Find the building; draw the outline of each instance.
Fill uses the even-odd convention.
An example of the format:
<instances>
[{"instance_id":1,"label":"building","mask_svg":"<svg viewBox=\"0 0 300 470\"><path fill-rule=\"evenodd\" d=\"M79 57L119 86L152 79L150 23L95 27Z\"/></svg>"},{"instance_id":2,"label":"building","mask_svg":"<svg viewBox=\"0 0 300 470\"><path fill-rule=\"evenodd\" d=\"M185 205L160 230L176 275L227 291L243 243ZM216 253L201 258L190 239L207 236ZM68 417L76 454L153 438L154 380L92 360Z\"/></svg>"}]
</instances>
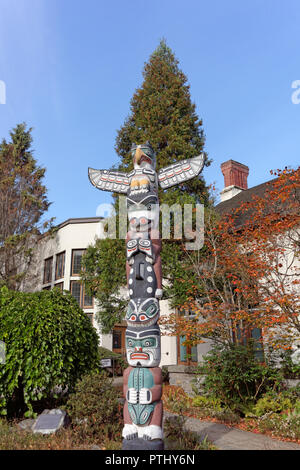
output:
<instances>
[{"instance_id":1,"label":"building","mask_svg":"<svg viewBox=\"0 0 300 470\"><path fill-rule=\"evenodd\" d=\"M70 291L86 314L90 317L92 324L97 330L99 337L99 344L103 347L125 355L125 337L126 323L116 325L111 335L103 335L97 321L97 302L85 292L84 287L79 278L81 263L81 258L88 245L93 244L96 238L101 238L105 237L102 217L95 217L91 218L74 218L66 220L57 227L52 238L42 237L38 242L37 259L34 264L35 274L37 281L30 285L24 286L24 290L37 290L57 288ZM267 182L248 189L247 178L250 170L247 166L233 160L229 160L221 165L221 169L224 176L224 188L221 192L221 201L215 208L221 213L228 212L238 206L241 202L250 200L253 194L263 195L267 187ZM196 365L209 350L211 346L209 339L193 348L183 345L185 337L163 336L161 349L162 355L161 366L168 366L173 376L173 382L178 384L188 382L185 378L185 373L189 372L189 366ZM170 314L170 309L167 300L162 300L160 304L161 308L161 316ZM192 312L186 312L187 315L192 315Z\"/></svg>"},{"instance_id":2,"label":"building","mask_svg":"<svg viewBox=\"0 0 300 470\"><path fill-rule=\"evenodd\" d=\"M53 236L42 236L37 243L36 258L32 266L32 273L30 282L22 286L23 290L30 291L49 290L55 288L69 291L75 298L83 310L89 317L99 336L99 345L118 353L125 355L125 338L126 322L116 325L112 334L102 334L101 329L97 321L97 301L85 292L84 286L80 281L81 259L86 248L94 243L96 239L105 237L103 222L103 218L99 217L91 218L74 218L66 220L55 228ZM175 364L177 360L177 338L168 336L162 336L161 351L161 366ZM161 315L167 315L169 311L168 302L164 300L160 302Z\"/></svg>"}]
</instances>

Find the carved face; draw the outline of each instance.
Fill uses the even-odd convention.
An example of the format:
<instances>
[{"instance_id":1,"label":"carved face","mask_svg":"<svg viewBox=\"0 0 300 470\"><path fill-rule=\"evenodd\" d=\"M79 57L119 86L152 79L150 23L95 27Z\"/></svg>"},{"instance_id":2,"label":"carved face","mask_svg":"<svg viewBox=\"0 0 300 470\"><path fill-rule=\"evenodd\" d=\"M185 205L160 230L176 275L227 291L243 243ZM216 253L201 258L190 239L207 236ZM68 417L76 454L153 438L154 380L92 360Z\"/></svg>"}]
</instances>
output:
<instances>
[{"instance_id":1,"label":"carved face","mask_svg":"<svg viewBox=\"0 0 300 470\"><path fill-rule=\"evenodd\" d=\"M138 328L128 327L126 331L126 344L127 360L129 364L134 367L139 365L143 367L158 367L160 362L161 356L160 331L158 324L143 328Z\"/></svg>"},{"instance_id":2,"label":"carved face","mask_svg":"<svg viewBox=\"0 0 300 470\"><path fill-rule=\"evenodd\" d=\"M150 228L157 228L159 220L159 208L158 199L155 194L152 193L138 200L131 198L127 197L127 204L128 216L130 225L130 229L134 231L141 231L141 232L150 230Z\"/></svg>"},{"instance_id":3,"label":"carved face","mask_svg":"<svg viewBox=\"0 0 300 470\"><path fill-rule=\"evenodd\" d=\"M158 321L160 311L159 307L159 303L156 298L152 298L144 299L139 298L137 299L132 299L130 300L126 316L126 320L129 326L133 326L137 328L141 328L145 326L149 326L154 324Z\"/></svg>"}]
</instances>

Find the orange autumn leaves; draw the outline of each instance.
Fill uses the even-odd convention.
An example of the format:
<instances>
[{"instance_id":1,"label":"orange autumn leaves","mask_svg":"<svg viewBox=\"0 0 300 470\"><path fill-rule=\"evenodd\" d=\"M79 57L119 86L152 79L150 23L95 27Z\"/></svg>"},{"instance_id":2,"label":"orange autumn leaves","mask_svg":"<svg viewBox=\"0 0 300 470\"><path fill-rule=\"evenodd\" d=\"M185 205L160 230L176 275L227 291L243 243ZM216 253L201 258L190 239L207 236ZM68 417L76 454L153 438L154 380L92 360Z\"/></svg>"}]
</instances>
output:
<instances>
[{"instance_id":1,"label":"orange autumn leaves","mask_svg":"<svg viewBox=\"0 0 300 470\"><path fill-rule=\"evenodd\" d=\"M205 244L201 252L192 253L186 252L187 269L193 272L193 282L190 283L186 298L180 309L181 313L193 312L193 317L185 315L173 315L162 323L167 323L173 334L185 335L191 344L195 344L203 337L212 337L224 343L233 342L233 333L239 327L239 334L248 334L252 328L262 328L265 341L276 347L289 347L292 340L300 338L299 304L300 304L299 288L300 206L300 168L294 170L286 169L272 173L277 177L266 185L266 190L262 196L254 196L228 213L219 215L212 207L206 209L205 218Z\"/></svg>"}]
</instances>

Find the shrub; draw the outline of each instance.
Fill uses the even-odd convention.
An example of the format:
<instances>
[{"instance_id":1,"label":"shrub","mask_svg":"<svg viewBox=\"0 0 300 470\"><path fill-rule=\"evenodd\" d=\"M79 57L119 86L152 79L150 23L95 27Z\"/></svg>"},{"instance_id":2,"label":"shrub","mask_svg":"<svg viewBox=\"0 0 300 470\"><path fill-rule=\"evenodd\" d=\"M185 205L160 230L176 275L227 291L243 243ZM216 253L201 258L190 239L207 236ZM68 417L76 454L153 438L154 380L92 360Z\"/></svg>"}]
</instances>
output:
<instances>
[{"instance_id":1,"label":"shrub","mask_svg":"<svg viewBox=\"0 0 300 470\"><path fill-rule=\"evenodd\" d=\"M224 422L229 423L237 423L240 421L240 417L235 413L227 407L223 407L220 399L216 397L196 396L193 400L192 404L199 410L198 415L203 418L208 417L216 418Z\"/></svg>"},{"instance_id":2,"label":"shrub","mask_svg":"<svg viewBox=\"0 0 300 470\"><path fill-rule=\"evenodd\" d=\"M75 299L69 294L64 294L57 289L33 293L12 292L3 287L0 291L0 339L6 343L6 363L0 366L0 415L23 413L27 407L26 416L33 416L33 405L50 396L54 388L71 391L77 381L84 373L99 366L98 341L97 333L86 315L79 307Z\"/></svg>"},{"instance_id":3,"label":"shrub","mask_svg":"<svg viewBox=\"0 0 300 470\"><path fill-rule=\"evenodd\" d=\"M282 377L280 373L276 368L260 363L255 359L251 345L247 347L240 345L232 345L225 347L214 347L204 358L204 363L199 366L199 373L205 376L204 382L201 386L203 394L208 396L220 398L222 405L244 415L265 392L269 389L278 389L282 381Z\"/></svg>"},{"instance_id":4,"label":"shrub","mask_svg":"<svg viewBox=\"0 0 300 470\"><path fill-rule=\"evenodd\" d=\"M90 438L103 442L105 439L116 440L121 440L122 420L122 408L119 402L117 390L113 387L112 380L107 375L105 371L86 374L76 385L74 393L71 394L65 408L72 420L72 425L78 428L79 433L83 439Z\"/></svg>"},{"instance_id":5,"label":"shrub","mask_svg":"<svg viewBox=\"0 0 300 470\"><path fill-rule=\"evenodd\" d=\"M212 409L216 411L220 411L222 410L221 401L220 399L216 397L196 396L193 400L193 406L195 406L201 408L208 408Z\"/></svg>"},{"instance_id":6,"label":"shrub","mask_svg":"<svg viewBox=\"0 0 300 470\"><path fill-rule=\"evenodd\" d=\"M271 394L266 393L263 397L261 397L253 407L252 411L255 415L259 417L271 412L278 413L285 410L289 410L293 408L292 402L289 397L285 397L283 394L279 394L275 397Z\"/></svg>"},{"instance_id":7,"label":"shrub","mask_svg":"<svg viewBox=\"0 0 300 470\"><path fill-rule=\"evenodd\" d=\"M259 419L258 424L258 429L262 432L270 431L274 436L278 436L287 438L292 439L300 439L300 414L293 412L289 412L291 413L278 415L276 414L270 415L266 415Z\"/></svg>"}]
</instances>

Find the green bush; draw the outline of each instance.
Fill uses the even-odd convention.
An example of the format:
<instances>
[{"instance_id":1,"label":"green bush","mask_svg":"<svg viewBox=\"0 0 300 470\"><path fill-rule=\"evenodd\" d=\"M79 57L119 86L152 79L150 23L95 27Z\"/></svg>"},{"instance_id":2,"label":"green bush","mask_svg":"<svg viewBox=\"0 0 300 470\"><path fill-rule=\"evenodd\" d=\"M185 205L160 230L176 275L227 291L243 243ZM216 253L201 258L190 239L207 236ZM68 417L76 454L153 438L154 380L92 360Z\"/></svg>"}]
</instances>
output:
<instances>
[{"instance_id":1,"label":"green bush","mask_svg":"<svg viewBox=\"0 0 300 470\"><path fill-rule=\"evenodd\" d=\"M264 416L265 414L276 413L280 413L286 411L300 413L300 386L291 388L285 389L279 392L277 391L269 391L264 394L257 402L252 408L251 415L254 415L258 417Z\"/></svg>"},{"instance_id":2,"label":"green bush","mask_svg":"<svg viewBox=\"0 0 300 470\"><path fill-rule=\"evenodd\" d=\"M225 347L214 347L204 358L204 362L199 367L199 373L206 378L201 386L203 395L213 397L217 397L225 407L244 415L249 411L259 398L269 389L278 389L281 385L282 381L282 377L280 373L276 368L266 364L260 364L254 356L251 344L247 347L240 345L232 345Z\"/></svg>"},{"instance_id":3,"label":"green bush","mask_svg":"<svg viewBox=\"0 0 300 470\"><path fill-rule=\"evenodd\" d=\"M200 396L201 395L197 396L193 399L193 406L195 406L201 408L211 408L217 411L221 411L222 408L220 399L216 397L212 397Z\"/></svg>"},{"instance_id":4,"label":"green bush","mask_svg":"<svg viewBox=\"0 0 300 470\"><path fill-rule=\"evenodd\" d=\"M286 410L291 410L293 407L292 401L287 396L286 398L283 394L279 394L275 397L271 394L266 393L264 396L259 399L252 409L252 413L259 417L265 415L266 413L275 412L273 413L280 412Z\"/></svg>"},{"instance_id":5,"label":"green bush","mask_svg":"<svg viewBox=\"0 0 300 470\"><path fill-rule=\"evenodd\" d=\"M91 438L95 440L102 441L106 439L121 440L122 420L122 407L118 399L118 392L113 386L112 381L107 375L105 371L99 372L95 372L85 375L76 385L74 393L71 394L65 408L72 420L72 425L78 429L83 439Z\"/></svg>"},{"instance_id":6,"label":"green bush","mask_svg":"<svg viewBox=\"0 0 300 470\"><path fill-rule=\"evenodd\" d=\"M226 407L222 406L222 403L220 399L216 397L209 397L199 395L194 398L192 402L193 406L200 409L199 415L203 418L208 417L213 417L228 423L236 423L240 421L240 417L230 409Z\"/></svg>"},{"instance_id":7,"label":"green bush","mask_svg":"<svg viewBox=\"0 0 300 470\"><path fill-rule=\"evenodd\" d=\"M12 292L3 287L0 291L0 340L4 341L6 346L6 363L0 366L0 415L22 413L27 409L25 416L33 416L33 405L50 396L55 388L71 391L77 381L84 373L99 366L98 339L97 334L86 314L80 309L75 299L69 294L64 294L57 289L33 293Z\"/></svg>"}]
</instances>

